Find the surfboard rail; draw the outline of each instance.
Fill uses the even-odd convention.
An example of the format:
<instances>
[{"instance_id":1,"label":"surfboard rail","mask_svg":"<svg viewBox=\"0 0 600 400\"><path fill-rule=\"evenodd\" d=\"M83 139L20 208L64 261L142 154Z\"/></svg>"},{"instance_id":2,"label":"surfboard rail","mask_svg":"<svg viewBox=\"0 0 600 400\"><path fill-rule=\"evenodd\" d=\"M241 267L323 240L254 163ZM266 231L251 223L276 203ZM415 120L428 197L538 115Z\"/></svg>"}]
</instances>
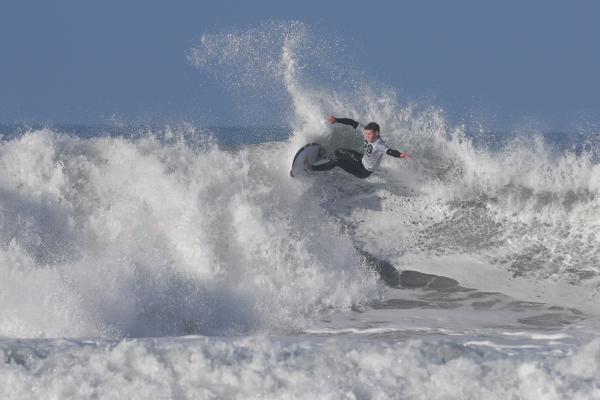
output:
<instances>
[{"instance_id":1,"label":"surfboard rail","mask_svg":"<svg viewBox=\"0 0 600 400\"><path fill-rule=\"evenodd\" d=\"M318 159L322 149L322 146L318 143L313 142L305 145L298 150L295 155L292 162L292 166L290 172L290 176L293 177L299 176L304 170L304 162L308 159L311 164L315 162Z\"/></svg>"}]
</instances>

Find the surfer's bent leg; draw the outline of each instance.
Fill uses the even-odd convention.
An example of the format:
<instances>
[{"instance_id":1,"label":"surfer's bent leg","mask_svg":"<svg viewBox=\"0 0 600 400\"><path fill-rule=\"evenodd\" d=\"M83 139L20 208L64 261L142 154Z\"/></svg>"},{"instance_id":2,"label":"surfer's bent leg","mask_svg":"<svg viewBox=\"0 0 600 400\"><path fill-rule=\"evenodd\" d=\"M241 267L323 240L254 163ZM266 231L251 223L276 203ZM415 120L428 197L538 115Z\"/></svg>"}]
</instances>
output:
<instances>
[{"instance_id":1,"label":"surfer's bent leg","mask_svg":"<svg viewBox=\"0 0 600 400\"><path fill-rule=\"evenodd\" d=\"M361 160L338 160L338 166L356 177L362 179L366 178L370 176L372 172L367 170L363 165Z\"/></svg>"},{"instance_id":2,"label":"surfer's bent leg","mask_svg":"<svg viewBox=\"0 0 600 400\"><path fill-rule=\"evenodd\" d=\"M371 175L371 171L366 170L363 165L361 160L363 155L356 151L348 149L337 149L335 153L336 158L322 164L312 165L312 171L327 171L332 169L337 166L356 177L363 179Z\"/></svg>"},{"instance_id":3,"label":"surfer's bent leg","mask_svg":"<svg viewBox=\"0 0 600 400\"><path fill-rule=\"evenodd\" d=\"M338 149L335 151L335 155L338 160L346 159L349 160L362 160L363 154L357 151L350 149L345 149L341 148L343 149Z\"/></svg>"},{"instance_id":4,"label":"surfer's bent leg","mask_svg":"<svg viewBox=\"0 0 600 400\"><path fill-rule=\"evenodd\" d=\"M350 149L336 149L334 153L335 158L325 163L317 165L312 165L312 171L326 171L330 170L339 165L339 160L352 160L356 159L356 155L358 155L359 159L362 157L362 154Z\"/></svg>"},{"instance_id":5,"label":"surfer's bent leg","mask_svg":"<svg viewBox=\"0 0 600 400\"><path fill-rule=\"evenodd\" d=\"M317 165L312 165L311 168L312 171L327 171L332 169L337 166L338 166L338 161L337 159L333 159L325 163Z\"/></svg>"}]
</instances>

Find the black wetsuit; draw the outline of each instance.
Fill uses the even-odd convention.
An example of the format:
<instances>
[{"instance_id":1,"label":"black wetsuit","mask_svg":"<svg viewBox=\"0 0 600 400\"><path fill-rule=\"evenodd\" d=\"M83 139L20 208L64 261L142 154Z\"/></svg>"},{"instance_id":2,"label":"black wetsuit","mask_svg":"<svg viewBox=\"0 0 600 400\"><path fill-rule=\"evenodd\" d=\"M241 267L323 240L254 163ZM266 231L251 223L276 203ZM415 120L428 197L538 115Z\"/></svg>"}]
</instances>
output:
<instances>
[{"instance_id":1,"label":"black wetsuit","mask_svg":"<svg viewBox=\"0 0 600 400\"><path fill-rule=\"evenodd\" d=\"M314 165L310 168L314 171L326 171L338 167L355 176L362 179L369 177L373 171L366 168L363 162L364 154L350 149L337 149L335 152L335 158L325 163L317 165ZM348 118L336 118L335 122L351 126L356 129L360 126L359 122L353 120ZM402 153L396 150L390 149L388 148L384 153L388 155L399 158ZM365 140L364 149L371 155L373 144ZM388 147L384 143L384 149ZM378 163L372 167L376 168Z\"/></svg>"},{"instance_id":2,"label":"black wetsuit","mask_svg":"<svg viewBox=\"0 0 600 400\"><path fill-rule=\"evenodd\" d=\"M363 179L369 177L373 172L367 170L362 163L363 154L354 150L348 149L337 149L335 152L335 158L323 164L311 166L313 171L325 171L330 170L337 166L349 173L359 178Z\"/></svg>"}]
</instances>

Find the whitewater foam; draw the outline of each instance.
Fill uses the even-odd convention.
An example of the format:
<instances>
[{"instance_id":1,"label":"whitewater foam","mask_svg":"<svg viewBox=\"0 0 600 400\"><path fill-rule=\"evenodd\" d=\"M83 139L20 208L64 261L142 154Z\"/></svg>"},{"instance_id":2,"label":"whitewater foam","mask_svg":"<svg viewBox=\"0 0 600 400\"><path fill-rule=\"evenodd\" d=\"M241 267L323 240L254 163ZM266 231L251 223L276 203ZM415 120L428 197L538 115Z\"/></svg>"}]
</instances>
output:
<instances>
[{"instance_id":1,"label":"whitewater foam","mask_svg":"<svg viewBox=\"0 0 600 400\"><path fill-rule=\"evenodd\" d=\"M116 138L81 139L44 130L30 133L4 144L0 150L0 164L6 173L2 176L3 198L3 269L13 277L3 291L4 303L1 334L11 337L109 335L141 336L169 334L242 332L267 327L288 327L325 308L347 307L377 294L374 279L361 268L350 241L317 205L308 205L292 191L278 188L290 185L277 156L268 159L265 154L278 154L278 145L265 145L227 153L210 144L200 152L178 140L167 144L151 136L136 140Z\"/></svg>"},{"instance_id":2,"label":"whitewater foam","mask_svg":"<svg viewBox=\"0 0 600 400\"><path fill-rule=\"evenodd\" d=\"M600 387L596 378L600 372L600 341L593 342L575 352L568 349L553 351L547 348L533 355L521 346L493 349L485 345L464 344L453 342L411 341L403 343L363 342L352 340L335 340L290 342L283 339L253 338L229 340L200 338L157 340L139 340L119 342L76 342L72 341L40 342L31 347L24 347L18 343L2 343L6 363L0 365L0 380L11 383L0 387L2 397L8 399L30 396L38 398L149 398L163 399L176 398L292 398L299 399L330 398L493 399L517 398L522 399L587 399L600 397Z\"/></svg>"}]
</instances>

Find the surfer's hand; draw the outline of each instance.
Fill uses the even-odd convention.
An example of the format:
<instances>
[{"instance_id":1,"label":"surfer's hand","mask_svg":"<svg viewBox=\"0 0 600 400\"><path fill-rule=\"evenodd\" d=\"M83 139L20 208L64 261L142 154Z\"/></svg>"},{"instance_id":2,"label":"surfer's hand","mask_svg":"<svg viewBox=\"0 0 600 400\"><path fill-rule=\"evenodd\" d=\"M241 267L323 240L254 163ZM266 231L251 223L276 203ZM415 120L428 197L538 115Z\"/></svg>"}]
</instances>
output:
<instances>
[{"instance_id":1,"label":"surfer's hand","mask_svg":"<svg viewBox=\"0 0 600 400\"><path fill-rule=\"evenodd\" d=\"M411 159L412 158L410 154L405 152L401 152L403 153L400 153L400 158L409 159Z\"/></svg>"},{"instance_id":2,"label":"surfer's hand","mask_svg":"<svg viewBox=\"0 0 600 400\"><path fill-rule=\"evenodd\" d=\"M328 123L330 124L334 124L336 122L336 118L333 116L329 116L327 119Z\"/></svg>"}]
</instances>

